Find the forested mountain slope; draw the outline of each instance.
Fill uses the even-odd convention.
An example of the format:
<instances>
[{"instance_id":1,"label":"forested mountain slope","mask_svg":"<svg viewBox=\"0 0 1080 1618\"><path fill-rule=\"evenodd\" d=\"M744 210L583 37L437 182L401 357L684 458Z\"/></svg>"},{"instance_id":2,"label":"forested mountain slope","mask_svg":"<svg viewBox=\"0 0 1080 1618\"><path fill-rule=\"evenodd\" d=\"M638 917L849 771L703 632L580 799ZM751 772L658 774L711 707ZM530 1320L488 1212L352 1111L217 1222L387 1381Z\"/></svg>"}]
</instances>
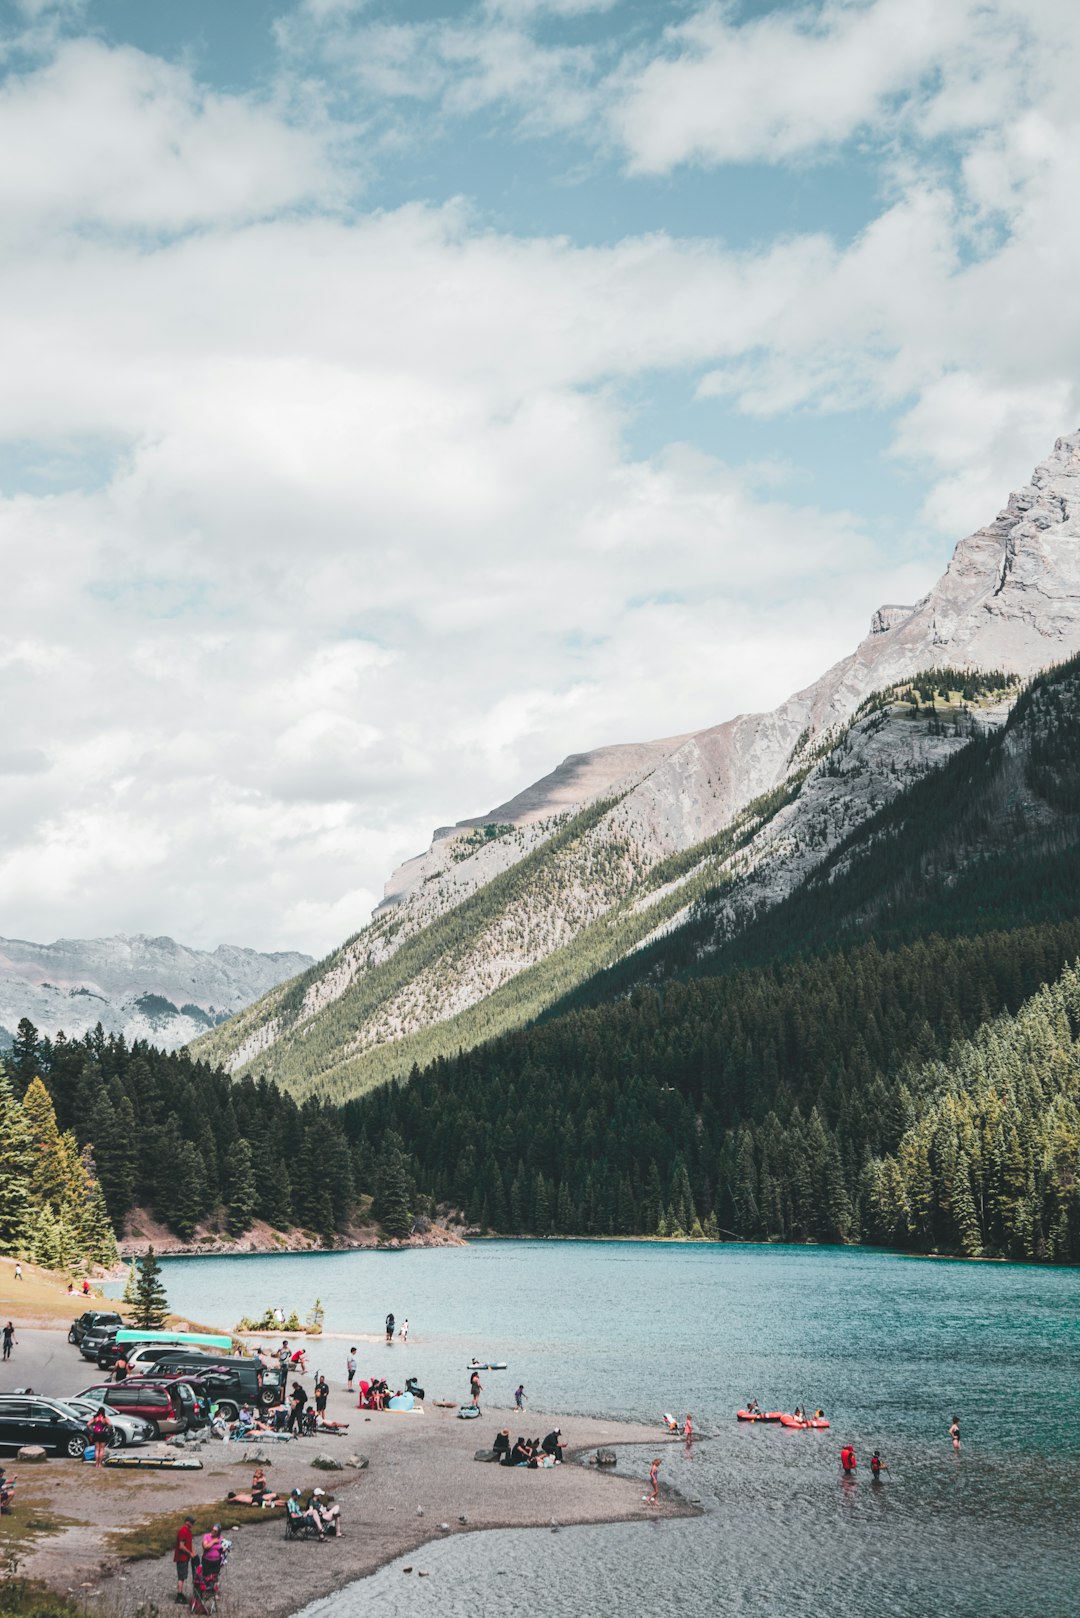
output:
<instances>
[{"instance_id":1,"label":"forested mountain slope","mask_svg":"<svg viewBox=\"0 0 1080 1618\"><path fill-rule=\"evenodd\" d=\"M1075 661L1033 683L997 734L972 738L944 769L913 786L865 822L802 887L723 947L726 897L707 895L688 925L587 986L573 1008L350 1103L344 1115L350 1137L369 1153L389 1136L406 1140L419 1184L494 1230L602 1234L732 1231L747 1236L857 1240L1080 1260L1080 1136L1076 1129L1076 961L1080 954L1080 666ZM1011 1077L993 1100L993 1084L1006 1069ZM1061 979L1057 999L1039 991Z\"/></svg>"},{"instance_id":2,"label":"forested mountain slope","mask_svg":"<svg viewBox=\"0 0 1080 1618\"><path fill-rule=\"evenodd\" d=\"M940 767L975 734L1002 722L1022 678L1080 649L1080 433L1064 439L993 523L960 543L943 578L917 606L880 608L858 650L770 714L751 714L682 738L583 755L483 819L439 832L431 850L390 879L387 900L371 924L334 954L198 1041L197 1053L241 1073L266 1073L294 1092L342 1099L420 1064L519 1026L655 935L683 926L706 889L724 884L728 892L714 930L733 938L762 908L779 903L825 858L912 781ZM905 681L951 666L943 712L900 701ZM963 688L976 668L983 675L965 700Z\"/></svg>"}]
</instances>

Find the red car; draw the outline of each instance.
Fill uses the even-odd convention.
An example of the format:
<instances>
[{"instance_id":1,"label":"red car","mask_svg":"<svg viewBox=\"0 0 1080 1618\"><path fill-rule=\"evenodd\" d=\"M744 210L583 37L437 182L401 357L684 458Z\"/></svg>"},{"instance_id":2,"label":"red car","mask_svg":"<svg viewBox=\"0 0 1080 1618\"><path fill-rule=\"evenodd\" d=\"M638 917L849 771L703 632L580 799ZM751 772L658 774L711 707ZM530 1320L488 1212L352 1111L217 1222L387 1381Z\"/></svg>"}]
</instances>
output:
<instances>
[{"instance_id":1,"label":"red car","mask_svg":"<svg viewBox=\"0 0 1080 1618\"><path fill-rule=\"evenodd\" d=\"M92 1401L97 1405L136 1417L146 1422L153 1428L155 1437L167 1436L205 1425L208 1418L205 1403L187 1382L167 1382L159 1380L131 1379L123 1382L92 1385L79 1396Z\"/></svg>"}]
</instances>

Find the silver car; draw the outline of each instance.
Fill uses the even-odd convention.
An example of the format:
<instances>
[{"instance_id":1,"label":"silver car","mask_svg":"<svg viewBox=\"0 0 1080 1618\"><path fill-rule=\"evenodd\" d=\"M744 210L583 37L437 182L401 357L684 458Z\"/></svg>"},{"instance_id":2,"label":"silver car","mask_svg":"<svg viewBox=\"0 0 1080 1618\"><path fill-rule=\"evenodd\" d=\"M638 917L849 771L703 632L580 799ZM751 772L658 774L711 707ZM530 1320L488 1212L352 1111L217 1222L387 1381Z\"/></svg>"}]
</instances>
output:
<instances>
[{"instance_id":1,"label":"silver car","mask_svg":"<svg viewBox=\"0 0 1080 1618\"><path fill-rule=\"evenodd\" d=\"M139 1418L123 1414L108 1408L107 1413L115 1435L114 1447L125 1447L147 1443L153 1438L153 1431L149 1423ZM49 1399L48 1403L71 1414L77 1419L88 1423L99 1408L98 1403L78 1397L66 1397L62 1399Z\"/></svg>"}]
</instances>

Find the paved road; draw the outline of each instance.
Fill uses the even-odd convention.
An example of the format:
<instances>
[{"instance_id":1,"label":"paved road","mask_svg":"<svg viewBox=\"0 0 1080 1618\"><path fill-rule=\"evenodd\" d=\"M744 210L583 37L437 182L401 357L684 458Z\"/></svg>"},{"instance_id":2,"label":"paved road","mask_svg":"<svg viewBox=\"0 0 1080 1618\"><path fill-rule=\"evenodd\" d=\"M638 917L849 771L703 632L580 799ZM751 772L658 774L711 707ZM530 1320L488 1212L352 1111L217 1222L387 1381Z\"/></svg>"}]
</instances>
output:
<instances>
[{"instance_id":1,"label":"paved road","mask_svg":"<svg viewBox=\"0 0 1080 1618\"><path fill-rule=\"evenodd\" d=\"M54 1330L20 1329L16 1322L16 1343L9 1361L0 1363L0 1392L9 1392L17 1388L32 1387L36 1393L46 1396L61 1397L74 1395L105 1378L95 1362L84 1359L76 1347L68 1343L63 1335Z\"/></svg>"}]
</instances>

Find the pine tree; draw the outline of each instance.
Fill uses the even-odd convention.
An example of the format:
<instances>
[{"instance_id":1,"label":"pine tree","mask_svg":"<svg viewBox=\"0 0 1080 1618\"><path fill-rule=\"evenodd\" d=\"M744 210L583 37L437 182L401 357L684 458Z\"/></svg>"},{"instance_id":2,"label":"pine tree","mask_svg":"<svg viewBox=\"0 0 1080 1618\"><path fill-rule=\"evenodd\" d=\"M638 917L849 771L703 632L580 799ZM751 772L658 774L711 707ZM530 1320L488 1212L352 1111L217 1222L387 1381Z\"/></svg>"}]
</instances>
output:
<instances>
[{"instance_id":1,"label":"pine tree","mask_svg":"<svg viewBox=\"0 0 1080 1618\"><path fill-rule=\"evenodd\" d=\"M134 1292L133 1322L136 1326L145 1330L160 1330L164 1325L169 1311L165 1289L160 1279L161 1268L151 1244L145 1254L138 1262L138 1279Z\"/></svg>"},{"instance_id":2,"label":"pine tree","mask_svg":"<svg viewBox=\"0 0 1080 1618\"><path fill-rule=\"evenodd\" d=\"M251 1146L247 1138L241 1137L233 1144L226 1167L225 1190L228 1230L234 1236L238 1236L250 1227L254 1218L257 1201L257 1193Z\"/></svg>"},{"instance_id":3,"label":"pine tree","mask_svg":"<svg viewBox=\"0 0 1080 1618\"><path fill-rule=\"evenodd\" d=\"M0 1071L0 1252L20 1251L26 1239L32 1221L31 1178L34 1162L33 1149L22 1108L16 1099L10 1080Z\"/></svg>"},{"instance_id":4,"label":"pine tree","mask_svg":"<svg viewBox=\"0 0 1080 1618\"><path fill-rule=\"evenodd\" d=\"M407 1179L401 1152L393 1144L382 1165L380 1178L381 1184L377 1215L386 1234L391 1238L404 1239L411 1235L414 1219L409 1208Z\"/></svg>"},{"instance_id":5,"label":"pine tree","mask_svg":"<svg viewBox=\"0 0 1080 1618\"><path fill-rule=\"evenodd\" d=\"M67 1199L68 1190L65 1155L61 1153L59 1131L52 1099L40 1077L36 1076L29 1081L22 1103L26 1131L34 1154L32 1181L35 1200L49 1204L57 1212Z\"/></svg>"}]
</instances>

